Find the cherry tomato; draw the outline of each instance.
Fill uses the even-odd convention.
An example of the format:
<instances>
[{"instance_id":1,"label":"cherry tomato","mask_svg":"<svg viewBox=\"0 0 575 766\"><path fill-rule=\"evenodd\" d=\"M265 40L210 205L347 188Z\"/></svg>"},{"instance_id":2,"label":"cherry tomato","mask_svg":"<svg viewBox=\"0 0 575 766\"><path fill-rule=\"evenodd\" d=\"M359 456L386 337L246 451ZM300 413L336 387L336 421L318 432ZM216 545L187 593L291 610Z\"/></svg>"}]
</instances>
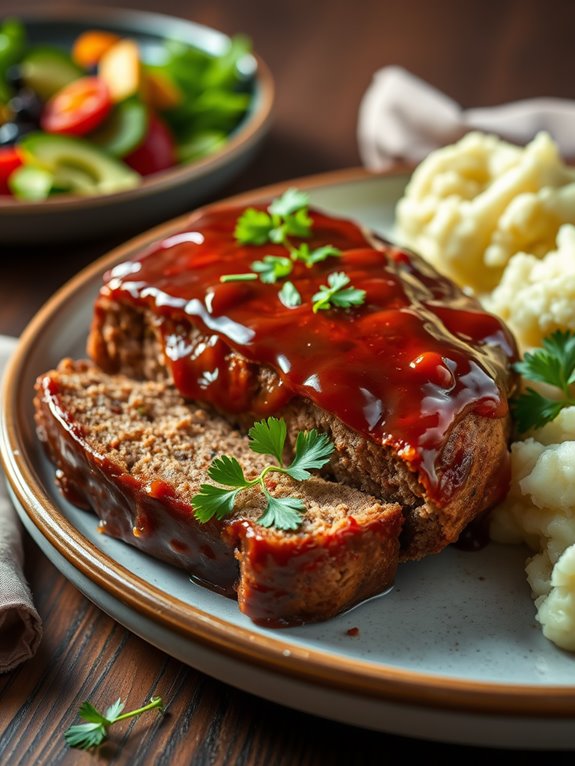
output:
<instances>
[{"instance_id":1,"label":"cherry tomato","mask_svg":"<svg viewBox=\"0 0 575 766\"><path fill-rule=\"evenodd\" d=\"M142 143L131 153L123 158L123 161L143 176L167 169L175 165L177 161L174 140L167 124L154 113L150 113L147 133Z\"/></svg>"},{"instance_id":2,"label":"cherry tomato","mask_svg":"<svg viewBox=\"0 0 575 766\"><path fill-rule=\"evenodd\" d=\"M12 146L8 147L0 147L0 194L11 194L10 190L8 186L8 179L12 172L22 165L22 160L18 151L15 147Z\"/></svg>"},{"instance_id":3,"label":"cherry tomato","mask_svg":"<svg viewBox=\"0 0 575 766\"><path fill-rule=\"evenodd\" d=\"M45 132L80 136L88 133L96 128L107 116L112 106L112 102L107 86L100 78L93 76L78 78L62 88L46 103L40 121L41 127Z\"/></svg>"}]
</instances>

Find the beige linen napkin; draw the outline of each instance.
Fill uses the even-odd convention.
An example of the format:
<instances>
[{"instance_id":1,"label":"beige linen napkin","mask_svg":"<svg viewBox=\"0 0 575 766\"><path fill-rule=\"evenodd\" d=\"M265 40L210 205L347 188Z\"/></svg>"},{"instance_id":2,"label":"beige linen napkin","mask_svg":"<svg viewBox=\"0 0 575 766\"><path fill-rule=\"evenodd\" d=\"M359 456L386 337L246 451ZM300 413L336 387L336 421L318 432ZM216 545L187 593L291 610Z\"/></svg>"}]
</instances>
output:
<instances>
[{"instance_id":1,"label":"beige linen napkin","mask_svg":"<svg viewBox=\"0 0 575 766\"><path fill-rule=\"evenodd\" d=\"M456 141L471 130L493 133L512 143L522 145L527 143L540 131L547 131L557 144L565 160L575 158L575 101L547 98L539 98L484 108L462 109L455 101L401 67L389 66L376 71L360 105L357 130L360 156L366 168L377 171L386 170L395 162L417 163L434 149Z\"/></svg>"},{"instance_id":2,"label":"beige linen napkin","mask_svg":"<svg viewBox=\"0 0 575 766\"><path fill-rule=\"evenodd\" d=\"M14 509L7 496L4 476L0 473L0 673L8 672L35 654L42 636L42 624L38 613L33 604L32 597L23 573L22 529ZM0 335L0 381L9 355L17 343L14 339Z\"/></svg>"}]
</instances>

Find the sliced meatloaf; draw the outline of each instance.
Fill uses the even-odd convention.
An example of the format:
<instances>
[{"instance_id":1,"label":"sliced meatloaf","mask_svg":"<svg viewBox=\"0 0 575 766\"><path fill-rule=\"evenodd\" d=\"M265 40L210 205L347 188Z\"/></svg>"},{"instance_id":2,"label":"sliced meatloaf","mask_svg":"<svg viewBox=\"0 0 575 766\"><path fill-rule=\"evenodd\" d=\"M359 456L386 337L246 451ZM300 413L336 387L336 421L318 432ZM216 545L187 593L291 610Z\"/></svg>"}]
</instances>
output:
<instances>
[{"instance_id":1,"label":"sliced meatloaf","mask_svg":"<svg viewBox=\"0 0 575 766\"><path fill-rule=\"evenodd\" d=\"M216 455L226 454L238 458L248 478L259 474L269 459L250 450L247 439L229 421L183 399L169 381L137 381L122 375L108 375L90 363L64 359L56 369L38 377L34 402L37 432L49 456L57 468L57 480L64 495L75 504L95 510L102 531L189 572L197 581L239 600L239 608L257 623L273 626L290 625L326 619L367 598L387 590L394 581L399 555L399 539L403 518L399 503L383 503L363 491L317 477L299 483L276 473L269 475L268 489L274 496L302 498L306 508L301 525L296 531L283 531L258 525L264 502L262 493L253 488L238 494L233 515L222 521L197 522L191 500L208 477L207 470Z\"/></svg>"},{"instance_id":2,"label":"sliced meatloaf","mask_svg":"<svg viewBox=\"0 0 575 766\"><path fill-rule=\"evenodd\" d=\"M255 258L285 256L285 249L269 243L264 248L237 244L232 233L241 210L218 208L195 217L188 228L107 274L96 302L87 353L105 372L172 383L186 399L203 403L243 430L256 418L274 413L285 417L292 438L299 430L316 428L329 434L336 448L324 476L403 507L400 560L420 559L456 541L465 527L505 495L508 486L510 417L507 401L515 383L512 368L517 352L512 336L504 324L415 255L367 235L355 224L311 210L315 230L308 247L337 246L341 255L310 267L295 261L290 277L302 301L287 308L278 297L279 284L250 280L229 283L229 274L250 275ZM346 273L353 287L365 290L365 301L358 307L314 310L314 295L335 271Z\"/></svg>"}]
</instances>

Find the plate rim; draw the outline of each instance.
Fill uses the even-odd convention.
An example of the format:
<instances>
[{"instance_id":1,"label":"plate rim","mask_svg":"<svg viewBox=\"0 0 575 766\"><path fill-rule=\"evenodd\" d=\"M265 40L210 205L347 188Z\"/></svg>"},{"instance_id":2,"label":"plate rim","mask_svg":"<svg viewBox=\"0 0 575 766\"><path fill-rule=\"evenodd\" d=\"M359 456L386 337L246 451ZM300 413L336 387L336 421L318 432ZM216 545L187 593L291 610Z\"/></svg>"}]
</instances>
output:
<instances>
[{"instance_id":1,"label":"plate rim","mask_svg":"<svg viewBox=\"0 0 575 766\"><path fill-rule=\"evenodd\" d=\"M258 107L244 119L244 124L232 134L221 149L199 160L179 165L152 175L136 187L118 192L83 197L75 195L63 194L41 201L27 202L0 196L0 221L3 216L19 216L32 214L46 216L59 212L107 207L129 202L134 199L142 199L167 189L176 188L191 181L199 181L212 172L216 171L238 156L248 151L267 131L270 125L275 97L275 82L270 69L259 53L254 50L251 54L256 63L256 80L258 87ZM119 22L124 18L151 22L156 19L164 23L174 23L194 29L208 32L223 39L232 39L229 35L215 28L186 18L158 12L119 7L92 5L82 6L59 4L55 7L34 6L18 10L5 9L4 16L16 15L25 22L44 19L52 21L85 22L100 18L108 23Z\"/></svg>"},{"instance_id":2,"label":"plate rim","mask_svg":"<svg viewBox=\"0 0 575 766\"><path fill-rule=\"evenodd\" d=\"M282 641L281 631L260 635L207 613L168 594L133 574L83 537L52 502L35 477L31 459L27 454L18 427L19 380L25 370L28 350L58 313L66 310L67 300L112 265L182 227L189 219L191 211L134 237L94 261L65 283L39 310L25 329L6 369L0 421L0 459L11 489L28 518L48 541L74 567L115 598L167 628L246 663L326 688L333 688L370 698L441 709L550 718L566 718L575 715L575 686L496 683L449 677L373 663L314 648L303 649L289 643L289 656L284 655L288 644ZM231 204L250 204L276 195L292 185L310 191L368 180L390 179L409 172L404 166L385 172L374 172L359 168L350 168L276 183L226 198L197 208L210 209Z\"/></svg>"}]
</instances>

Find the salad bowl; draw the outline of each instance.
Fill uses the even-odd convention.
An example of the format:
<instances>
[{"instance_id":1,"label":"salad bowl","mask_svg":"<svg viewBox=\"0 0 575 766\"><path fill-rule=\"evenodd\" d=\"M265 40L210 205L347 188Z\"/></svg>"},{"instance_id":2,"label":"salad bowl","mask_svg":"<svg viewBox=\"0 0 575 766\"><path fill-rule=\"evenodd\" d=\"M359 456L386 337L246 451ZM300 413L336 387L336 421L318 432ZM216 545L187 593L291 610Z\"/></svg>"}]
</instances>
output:
<instances>
[{"instance_id":1,"label":"salad bowl","mask_svg":"<svg viewBox=\"0 0 575 766\"><path fill-rule=\"evenodd\" d=\"M0 193L0 244L28 244L84 241L114 234L131 234L182 213L207 200L240 173L254 157L269 127L274 99L274 82L266 65L244 39L245 50L237 59L238 81L245 107L222 139L206 150L194 154L177 145L179 162L144 173L135 181L103 187L93 194L89 188L78 193L67 189L37 198L26 189L23 194ZM205 58L224 59L236 41L216 30L190 21L161 14L111 8L78 7L67 9L59 6L53 10L45 8L4 14L4 21L13 18L25 28L27 43L35 51L59 49L67 54L82 35L94 30L135 44L146 67L153 67L166 58L166 51L177 47L197 53ZM41 150L51 156L56 150L65 155L80 141L86 144L93 134L78 136L71 134L52 135L47 149L44 128L22 138L37 152L38 136L42 137ZM75 158L66 165L66 173L75 174ZM159 148L156 139L150 136L152 148ZM224 102L221 107L224 111L230 107Z\"/></svg>"}]
</instances>

